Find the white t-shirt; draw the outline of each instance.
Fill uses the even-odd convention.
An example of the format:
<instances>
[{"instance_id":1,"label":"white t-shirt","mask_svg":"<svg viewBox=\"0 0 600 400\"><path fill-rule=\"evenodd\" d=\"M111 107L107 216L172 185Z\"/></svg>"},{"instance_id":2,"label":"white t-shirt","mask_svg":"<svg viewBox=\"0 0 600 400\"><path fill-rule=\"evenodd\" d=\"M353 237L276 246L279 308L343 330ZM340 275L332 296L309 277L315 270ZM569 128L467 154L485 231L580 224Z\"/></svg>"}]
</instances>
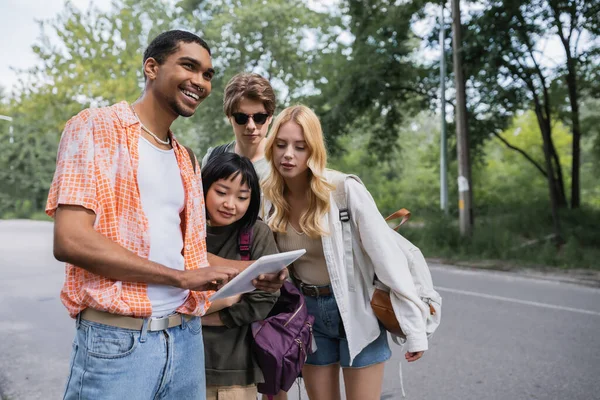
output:
<instances>
[{"instance_id":1,"label":"white t-shirt","mask_svg":"<svg viewBox=\"0 0 600 400\"><path fill-rule=\"evenodd\" d=\"M150 245L149 260L177 270L184 270L183 243L183 237L180 225L181 221L180 214L183 210L185 205L185 193L179 167L173 149L163 150L156 147L140 135L139 146L139 163L137 179L143 211L148 219L150 236ZM190 291L170 286L148 284L147 294L152 305L152 317L162 317L172 313L185 302Z\"/></svg>"}]
</instances>

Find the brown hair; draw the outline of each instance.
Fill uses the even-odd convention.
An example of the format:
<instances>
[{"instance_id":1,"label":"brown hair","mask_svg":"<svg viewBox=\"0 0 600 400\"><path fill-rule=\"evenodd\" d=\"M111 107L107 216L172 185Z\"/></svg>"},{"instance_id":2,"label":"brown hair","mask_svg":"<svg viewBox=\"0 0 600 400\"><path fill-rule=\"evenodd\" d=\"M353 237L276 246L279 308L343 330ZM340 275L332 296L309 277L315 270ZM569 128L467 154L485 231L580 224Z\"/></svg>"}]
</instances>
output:
<instances>
[{"instance_id":1,"label":"brown hair","mask_svg":"<svg viewBox=\"0 0 600 400\"><path fill-rule=\"evenodd\" d=\"M268 115L273 115L275 111L276 101L274 90L268 80L260 75L253 73L239 73L230 80L225 88L223 106L224 113L229 117L235 112L242 98L262 102Z\"/></svg>"}]
</instances>

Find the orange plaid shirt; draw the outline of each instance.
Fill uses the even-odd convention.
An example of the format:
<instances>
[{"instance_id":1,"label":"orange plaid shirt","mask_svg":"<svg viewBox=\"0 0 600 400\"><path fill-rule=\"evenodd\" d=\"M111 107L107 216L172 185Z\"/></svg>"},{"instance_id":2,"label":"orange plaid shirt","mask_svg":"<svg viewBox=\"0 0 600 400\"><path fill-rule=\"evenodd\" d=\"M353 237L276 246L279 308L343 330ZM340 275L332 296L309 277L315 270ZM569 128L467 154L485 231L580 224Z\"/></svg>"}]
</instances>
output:
<instances>
[{"instance_id":1,"label":"orange plaid shirt","mask_svg":"<svg viewBox=\"0 0 600 400\"><path fill-rule=\"evenodd\" d=\"M109 107L83 110L66 124L59 146L56 170L50 190L45 212L52 217L60 204L82 206L95 212L96 219L93 229L141 257L148 259L150 248L149 223L143 211L137 184L137 175L139 160L138 145L141 132L141 125L126 101ZM60 297L72 318L87 307L111 313L139 317L149 317L152 313L152 307L148 297L146 284L116 281L92 273L82 268L67 263L64 283ZM181 173L186 197L181 226L184 239L183 253L186 271L208 266L206 247L205 209L200 173L194 172L187 150L177 142L171 134L173 148ZM180 313L201 316L209 307L208 297L213 292L200 292L190 291L187 301L176 310Z\"/></svg>"}]
</instances>

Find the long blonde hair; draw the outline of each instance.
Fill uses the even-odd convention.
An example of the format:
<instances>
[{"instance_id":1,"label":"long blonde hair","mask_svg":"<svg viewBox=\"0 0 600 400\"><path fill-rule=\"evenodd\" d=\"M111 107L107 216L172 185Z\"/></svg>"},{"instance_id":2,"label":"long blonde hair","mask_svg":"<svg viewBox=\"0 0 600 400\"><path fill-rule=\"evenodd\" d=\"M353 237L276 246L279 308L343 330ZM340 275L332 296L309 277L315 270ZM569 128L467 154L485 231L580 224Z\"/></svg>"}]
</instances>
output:
<instances>
[{"instance_id":1,"label":"long blonde hair","mask_svg":"<svg viewBox=\"0 0 600 400\"><path fill-rule=\"evenodd\" d=\"M309 153L307 163L309 171L310 187L308 209L300 216L300 231L313 239L329 233L321 223L323 216L329 211L330 203L330 194L334 187L326 181L324 174L327 162L327 155L320 121L314 112L309 107L298 105L286 108L278 115L273 124L265 146L265 157L271 165L271 173L262 185L265 197L273 203L274 211L268 219L268 224L273 232L285 233L289 220L290 206L284 196L286 185L273 160L273 151L279 130L286 122L293 122L299 125L302 129Z\"/></svg>"}]
</instances>

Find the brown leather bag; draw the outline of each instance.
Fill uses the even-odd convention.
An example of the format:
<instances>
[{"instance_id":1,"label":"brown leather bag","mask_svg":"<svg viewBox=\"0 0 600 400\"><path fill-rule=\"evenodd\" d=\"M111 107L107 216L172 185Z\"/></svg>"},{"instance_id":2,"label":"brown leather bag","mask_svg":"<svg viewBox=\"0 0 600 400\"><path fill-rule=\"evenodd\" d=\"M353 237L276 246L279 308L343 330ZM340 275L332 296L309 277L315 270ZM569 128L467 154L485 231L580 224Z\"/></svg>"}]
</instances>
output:
<instances>
[{"instance_id":1,"label":"brown leather bag","mask_svg":"<svg viewBox=\"0 0 600 400\"><path fill-rule=\"evenodd\" d=\"M371 300L371 305L375 315L382 324L386 330L393 334L401 336L405 336L395 315L391 302L389 289L386 290L384 285L377 286L379 282L375 276L375 290ZM390 221L401 218L400 223L393 229L396 230L408 220L411 215L410 211L403 208L395 212L386 218L385 219L386 221ZM430 309L431 315L435 315L435 311L430 304Z\"/></svg>"}]
</instances>

